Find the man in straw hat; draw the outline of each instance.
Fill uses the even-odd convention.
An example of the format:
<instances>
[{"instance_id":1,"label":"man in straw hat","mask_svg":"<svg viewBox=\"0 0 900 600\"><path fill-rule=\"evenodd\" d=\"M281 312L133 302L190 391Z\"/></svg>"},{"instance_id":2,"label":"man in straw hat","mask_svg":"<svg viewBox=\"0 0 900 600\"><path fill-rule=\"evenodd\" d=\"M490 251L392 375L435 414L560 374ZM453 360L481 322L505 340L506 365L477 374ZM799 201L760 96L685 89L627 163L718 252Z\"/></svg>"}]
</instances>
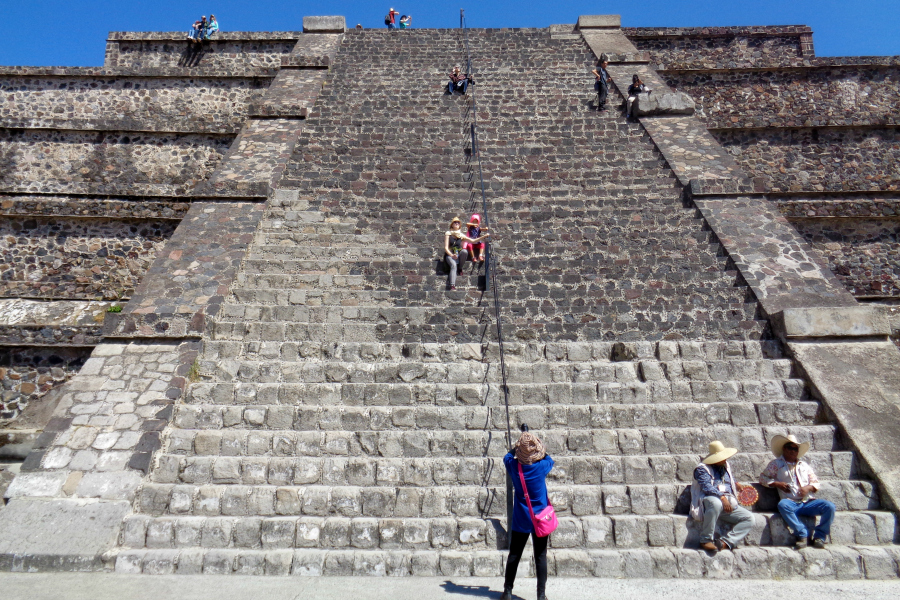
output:
<instances>
[{"instance_id":1,"label":"man in straw hat","mask_svg":"<svg viewBox=\"0 0 900 600\"><path fill-rule=\"evenodd\" d=\"M835 506L831 501L814 499L813 493L819 489L819 481L810 465L800 459L806 454L810 446L809 442L800 443L794 435L775 435L771 442L771 451L777 458L769 463L758 479L762 485L777 489L781 499L778 505L778 510L786 524L795 536L795 549L801 549L807 546L809 536L807 527L799 518L805 516L822 516L819 524L814 531L812 544L815 548L823 549L835 514Z\"/></svg>"},{"instance_id":2,"label":"man in straw hat","mask_svg":"<svg viewBox=\"0 0 900 600\"><path fill-rule=\"evenodd\" d=\"M691 491L691 516L702 523L700 530L700 548L714 553L724 549L733 550L740 541L751 531L754 516L746 509L740 506L737 500L737 494L746 487L736 481L727 460L738 452L733 448L727 448L719 441L714 441L709 444L709 453L694 470ZM732 525L731 531L714 542L714 534L717 523L721 521Z\"/></svg>"}]
</instances>

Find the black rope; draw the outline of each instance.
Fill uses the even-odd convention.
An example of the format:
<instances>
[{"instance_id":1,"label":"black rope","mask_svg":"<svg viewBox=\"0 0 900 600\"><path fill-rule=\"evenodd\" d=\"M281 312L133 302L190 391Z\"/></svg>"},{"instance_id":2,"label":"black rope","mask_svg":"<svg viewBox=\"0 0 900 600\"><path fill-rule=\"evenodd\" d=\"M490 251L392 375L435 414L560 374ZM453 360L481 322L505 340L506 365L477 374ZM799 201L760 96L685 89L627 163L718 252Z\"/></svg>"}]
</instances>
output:
<instances>
[{"instance_id":1,"label":"black rope","mask_svg":"<svg viewBox=\"0 0 900 600\"><path fill-rule=\"evenodd\" d=\"M502 322L500 304L500 291L496 274L495 255L491 239L487 238L485 246L485 287L492 290L500 363L500 371L506 416L506 428L507 448L512 448L509 402L509 393L506 374L505 353L502 330ZM470 85L466 88L472 90L470 95L472 99L471 111L472 117L471 129L472 153L477 159L482 201L482 215L484 226L489 229L489 219L482 165L477 132L477 101L475 87ZM469 81L472 71L472 61L466 24L463 9L460 9L460 26L463 31L466 51L466 77ZM511 479L507 471L506 476L507 506L507 530L512 525L513 492ZM509 545L509 535L506 541Z\"/></svg>"}]
</instances>

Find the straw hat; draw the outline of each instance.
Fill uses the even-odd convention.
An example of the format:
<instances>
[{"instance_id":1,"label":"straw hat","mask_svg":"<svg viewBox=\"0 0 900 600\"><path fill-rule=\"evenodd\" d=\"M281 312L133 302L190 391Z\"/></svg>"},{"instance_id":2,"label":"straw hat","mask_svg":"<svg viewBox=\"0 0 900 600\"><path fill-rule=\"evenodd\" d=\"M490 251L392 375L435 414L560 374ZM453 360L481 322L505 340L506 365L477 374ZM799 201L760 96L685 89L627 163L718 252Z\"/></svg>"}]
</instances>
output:
<instances>
[{"instance_id":1,"label":"straw hat","mask_svg":"<svg viewBox=\"0 0 900 600\"><path fill-rule=\"evenodd\" d=\"M709 465L716 464L725 460L737 453L737 449L731 448L727 448L719 441L714 441L709 443L709 454L701 461L705 464Z\"/></svg>"},{"instance_id":2,"label":"straw hat","mask_svg":"<svg viewBox=\"0 0 900 600\"><path fill-rule=\"evenodd\" d=\"M783 436L781 435L775 435L771 442L771 449L775 457L780 457L783 453L783 447L786 443L791 442L799 446L798 457L799 458L803 456L808 452L811 443L807 442L800 443L794 435Z\"/></svg>"}]
</instances>

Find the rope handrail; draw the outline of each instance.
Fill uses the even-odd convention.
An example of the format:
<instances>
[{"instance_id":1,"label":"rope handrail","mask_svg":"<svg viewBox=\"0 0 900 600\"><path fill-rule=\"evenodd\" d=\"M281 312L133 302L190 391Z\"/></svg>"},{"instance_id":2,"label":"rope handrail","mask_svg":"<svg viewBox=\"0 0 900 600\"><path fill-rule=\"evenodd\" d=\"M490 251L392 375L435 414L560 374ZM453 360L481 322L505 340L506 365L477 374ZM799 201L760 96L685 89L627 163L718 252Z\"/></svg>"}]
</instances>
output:
<instances>
[{"instance_id":1,"label":"rope handrail","mask_svg":"<svg viewBox=\"0 0 900 600\"><path fill-rule=\"evenodd\" d=\"M496 274L495 252L490 238L487 238L485 246L485 289L489 287L492 291L500 362L500 371L506 416L506 428L507 448L512 447L509 404L509 392L507 382L505 360L505 352L502 331L502 322L500 306L500 292ZM485 227L488 228L489 218L480 150L478 143L477 124L477 96L475 86L469 85L466 90L470 90L472 119L471 128L472 154L477 160L482 202L482 216ZM472 72L472 60L464 11L460 9L460 28L463 30L466 54L466 79L470 79ZM506 481L507 503L507 529L512 522L513 498L512 481L507 472Z\"/></svg>"}]
</instances>

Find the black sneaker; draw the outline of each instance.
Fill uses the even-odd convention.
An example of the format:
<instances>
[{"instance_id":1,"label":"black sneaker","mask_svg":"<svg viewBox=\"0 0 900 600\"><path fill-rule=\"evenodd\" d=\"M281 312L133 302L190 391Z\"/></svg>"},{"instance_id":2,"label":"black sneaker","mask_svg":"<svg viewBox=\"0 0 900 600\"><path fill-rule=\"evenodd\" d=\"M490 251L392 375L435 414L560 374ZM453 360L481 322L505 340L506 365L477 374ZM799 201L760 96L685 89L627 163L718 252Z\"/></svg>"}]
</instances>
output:
<instances>
[{"instance_id":1,"label":"black sneaker","mask_svg":"<svg viewBox=\"0 0 900 600\"><path fill-rule=\"evenodd\" d=\"M500 600L512 600L512 592L511 588L504 588L504 590L500 598Z\"/></svg>"},{"instance_id":2,"label":"black sneaker","mask_svg":"<svg viewBox=\"0 0 900 600\"><path fill-rule=\"evenodd\" d=\"M820 538L814 538L812 542L812 547L818 549L825 549L825 547L826 543L824 539Z\"/></svg>"},{"instance_id":3,"label":"black sneaker","mask_svg":"<svg viewBox=\"0 0 900 600\"><path fill-rule=\"evenodd\" d=\"M805 537L796 537L794 547L796 550L800 550L808 546L808 539Z\"/></svg>"}]
</instances>

